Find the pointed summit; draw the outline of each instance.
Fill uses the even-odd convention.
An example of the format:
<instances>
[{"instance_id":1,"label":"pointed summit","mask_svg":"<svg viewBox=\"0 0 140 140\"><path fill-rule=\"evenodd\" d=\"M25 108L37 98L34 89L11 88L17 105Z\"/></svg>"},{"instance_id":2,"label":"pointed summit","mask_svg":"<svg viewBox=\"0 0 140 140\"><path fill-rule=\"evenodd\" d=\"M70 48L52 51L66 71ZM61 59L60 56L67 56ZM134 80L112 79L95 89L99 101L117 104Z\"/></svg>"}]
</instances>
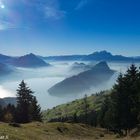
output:
<instances>
[{"instance_id":1,"label":"pointed summit","mask_svg":"<svg viewBox=\"0 0 140 140\"><path fill-rule=\"evenodd\" d=\"M108 53L105 49L104 51L96 52L95 52L91 54L86 56L83 60L88 61L130 61L134 58L128 57L127 57L120 55L112 55L109 51Z\"/></svg>"},{"instance_id":2,"label":"pointed summit","mask_svg":"<svg viewBox=\"0 0 140 140\"><path fill-rule=\"evenodd\" d=\"M93 68L97 70L97 69L102 70L109 70L110 69L106 61L101 61L100 63L96 64Z\"/></svg>"},{"instance_id":3,"label":"pointed summit","mask_svg":"<svg viewBox=\"0 0 140 140\"><path fill-rule=\"evenodd\" d=\"M51 65L47 63L43 60L39 58L39 57L32 53L25 55L18 58L12 60L10 63L11 64L18 67L39 67L47 66Z\"/></svg>"},{"instance_id":4,"label":"pointed summit","mask_svg":"<svg viewBox=\"0 0 140 140\"><path fill-rule=\"evenodd\" d=\"M82 93L88 91L86 90L90 90L93 86L94 87L100 86L102 83L106 83L112 76L115 72L109 68L109 67L106 62L103 61L95 65L92 69L82 72L79 74L75 76L73 76L69 78L67 78L59 83L55 85L51 88L48 90L50 94L57 95L74 94Z\"/></svg>"},{"instance_id":5,"label":"pointed summit","mask_svg":"<svg viewBox=\"0 0 140 140\"><path fill-rule=\"evenodd\" d=\"M109 56L113 56L111 53L105 50L99 52L98 51L93 53L93 54L90 55L100 55Z\"/></svg>"}]
</instances>

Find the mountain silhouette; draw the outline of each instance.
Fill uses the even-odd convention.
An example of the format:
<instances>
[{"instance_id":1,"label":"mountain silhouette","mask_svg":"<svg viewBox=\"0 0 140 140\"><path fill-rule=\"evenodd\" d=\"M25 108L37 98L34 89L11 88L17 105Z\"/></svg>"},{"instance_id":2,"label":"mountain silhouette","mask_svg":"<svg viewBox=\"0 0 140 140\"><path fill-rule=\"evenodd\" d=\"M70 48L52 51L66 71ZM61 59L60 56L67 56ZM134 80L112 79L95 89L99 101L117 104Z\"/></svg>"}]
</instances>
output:
<instances>
[{"instance_id":1,"label":"mountain silhouette","mask_svg":"<svg viewBox=\"0 0 140 140\"><path fill-rule=\"evenodd\" d=\"M43 60L35 55L31 53L17 58L15 58L10 61L9 60L9 64L19 67L32 67L30 68L34 67L32 68L36 67L40 67L49 66L51 65L47 63Z\"/></svg>"},{"instance_id":2,"label":"mountain silhouette","mask_svg":"<svg viewBox=\"0 0 140 140\"><path fill-rule=\"evenodd\" d=\"M106 62L100 62L91 69L81 73L75 76L73 76L69 78L67 78L61 82L55 85L48 90L49 93L53 95L59 95L64 94L62 95L69 94L76 94L87 91L88 90L93 87L99 86L100 85L107 81L111 78L114 73L114 71L110 69Z\"/></svg>"},{"instance_id":3,"label":"mountain silhouette","mask_svg":"<svg viewBox=\"0 0 140 140\"><path fill-rule=\"evenodd\" d=\"M139 59L135 59L132 57L127 57L120 55L113 55L109 52L105 51L101 51L99 52L95 52L91 54L86 56L86 57L83 58L84 61L90 61L92 60L97 61L132 61L137 60Z\"/></svg>"},{"instance_id":4,"label":"mountain silhouette","mask_svg":"<svg viewBox=\"0 0 140 140\"><path fill-rule=\"evenodd\" d=\"M6 55L0 54L0 62L4 62L3 63L10 59L14 58Z\"/></svg>"},{"instance_id":5,"label":"mountain silhouette","mask_svg":"<svg viewBox=\"0 0 140 140\"><path fill-rule=\"evenodd\" d=\"M49 61L110 61L108 62L112 61L116 61L127 62L125 61L130 62L139 62L140 60L140 56L136 57L128 57L121 55L114 55L109 52L105 50L103 51L99 51L98 53L98 51L88 55L66 55L60 56L56 56L40 57L42 58Z\"/></svg>"}]
</instances>

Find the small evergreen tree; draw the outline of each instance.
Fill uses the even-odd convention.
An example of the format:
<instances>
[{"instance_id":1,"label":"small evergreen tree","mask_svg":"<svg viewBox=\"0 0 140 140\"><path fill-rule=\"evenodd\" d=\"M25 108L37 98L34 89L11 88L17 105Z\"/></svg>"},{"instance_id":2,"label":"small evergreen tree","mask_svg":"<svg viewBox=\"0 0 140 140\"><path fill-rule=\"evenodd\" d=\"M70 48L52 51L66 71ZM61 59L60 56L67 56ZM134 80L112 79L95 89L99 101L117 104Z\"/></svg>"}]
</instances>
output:
<instances>
[{"instance_id":1,"label":"small evergreen tree","mask_svg":"<svg viewBox=\"0 0 140 140\"><path fill-rule=\"evenodd\" d=\"M17 101L16 116L16 122L23 123L27 123L33 121L41 121L41 109L39 105L37 103L36 97L34 96L33 95L34 92L28 87L27 86L25 82L23 80L19 85L19 87L17 91Z\"/></svg>"},{"instance_id":2,"label":"small evergreen tree","mask_svg":"<svg viewBox=\"0 0 140 140\"><path fill-rule=\"evenodd\" d=\"M77 112L76 111L73 115L73 122L76 123L78 122Z\"/></svg>"},{"instance_id":3,"label":"small evergreen tree","mask_svg":"<svg viewBox=\"0 0 140 140\"><path fill-rule=\"evenodd\" d=\"M83 99L83 107L85 118L85 123L88 123L88 115L89 105L87 99L87 95L85 95L85 97Z\"/></svg>"},{"instance_id":4,"label":"small evergreen tree","mask_svg":"<svg viewBox=\"0 0 140 140\"><path fill-rule=\"evenodd\" d=\"M22 123L26 123L30 121L30 111L29 113L30 109L30 106L32 98L32 96L33 92L27 87L25 82L23 81L22 81L19 86L18 90L17 91L17 115L16 113L17 122Z\"/></svg>"},{"instance_id":5,"label":"small evergreen tree","mask_svg":"<svg viewBox=\"0 0 140 140\"><path fill-rule=\"evenodd\" d=\"M32 100L31 109L30 107L31 111L31 120L36 121L42 121L42 117L40 104L39 106L38 103L35 96L34 98L33 96Z\"/></svg>"},{"instance_id":6,"label":"small evergreen tree","mask_svg":"<svg viewBox=\"0 0 140 140\"><path fill-rule=\"evenodd\" d=\"M0 106L0 121L4 120L3 119L3 109L1 105Z\"/></svg>"},{"instance_id":7,"label":"small evergreen tree","mask_svg":"<svg viewBox=\"0 0 140 140\"><path fill-rule=\"evenodd\" d=\"M109 98L110 97L106 96L105 99L102 104L101 109L98 114L98 124L102 127L104 128L107 127L105 117L106 112L109 110L109 101L110 103Z\"/></svg>"}]
</instances>

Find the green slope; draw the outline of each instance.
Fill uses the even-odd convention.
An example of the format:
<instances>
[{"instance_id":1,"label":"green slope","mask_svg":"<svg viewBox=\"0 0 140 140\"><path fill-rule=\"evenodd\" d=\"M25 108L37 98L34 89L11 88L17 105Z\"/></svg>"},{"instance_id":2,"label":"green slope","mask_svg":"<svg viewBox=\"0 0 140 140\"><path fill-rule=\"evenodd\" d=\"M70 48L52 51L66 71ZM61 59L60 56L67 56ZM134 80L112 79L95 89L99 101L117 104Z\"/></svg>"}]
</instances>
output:
<instances>
[{"instance_id":1,"label":"green slope","mask_svg":"<svg viewBox=\"0 0 140 140\"><path fill-rule=\"evenodd\" d=\"M43 120L46 121L50 121L54 119L66 117L74 117L72 116L76 113L77 117L78 116L84 115L84 109L83 105L84 107L83 99L78 99L69 103L57 106L52 109L50 109L46 111L43 112ZM87 98L87 102L89 106L88 111L89 113L94 110L95 111L99 111L103 102L105 98L109 93L109 91L106 91L102 92L98 94L94 95L94 94L88 97Z\"/></svg>"}]
</instances>

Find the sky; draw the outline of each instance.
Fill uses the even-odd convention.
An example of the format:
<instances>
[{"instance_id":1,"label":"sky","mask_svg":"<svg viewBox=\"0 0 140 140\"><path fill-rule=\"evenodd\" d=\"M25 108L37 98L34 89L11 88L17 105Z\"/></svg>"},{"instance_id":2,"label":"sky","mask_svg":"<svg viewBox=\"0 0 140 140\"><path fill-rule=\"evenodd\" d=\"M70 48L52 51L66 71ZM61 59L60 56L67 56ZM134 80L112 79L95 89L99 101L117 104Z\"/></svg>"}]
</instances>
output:
<instances>
[{"instance_id":1,"label":"sky","mask_svg":"<svg viewBox=\"0 0 140 140\"><path fill-rule=\"evenodd\" d=\"M10 55L17 56L26 54L31 52L36 54L45 56L56 55L79 54L89 54L95 51L107 50L115 54L120 54L128 56L140 56L140 0L0 0L0 53Z\"/></svg>"}]
</instances>

